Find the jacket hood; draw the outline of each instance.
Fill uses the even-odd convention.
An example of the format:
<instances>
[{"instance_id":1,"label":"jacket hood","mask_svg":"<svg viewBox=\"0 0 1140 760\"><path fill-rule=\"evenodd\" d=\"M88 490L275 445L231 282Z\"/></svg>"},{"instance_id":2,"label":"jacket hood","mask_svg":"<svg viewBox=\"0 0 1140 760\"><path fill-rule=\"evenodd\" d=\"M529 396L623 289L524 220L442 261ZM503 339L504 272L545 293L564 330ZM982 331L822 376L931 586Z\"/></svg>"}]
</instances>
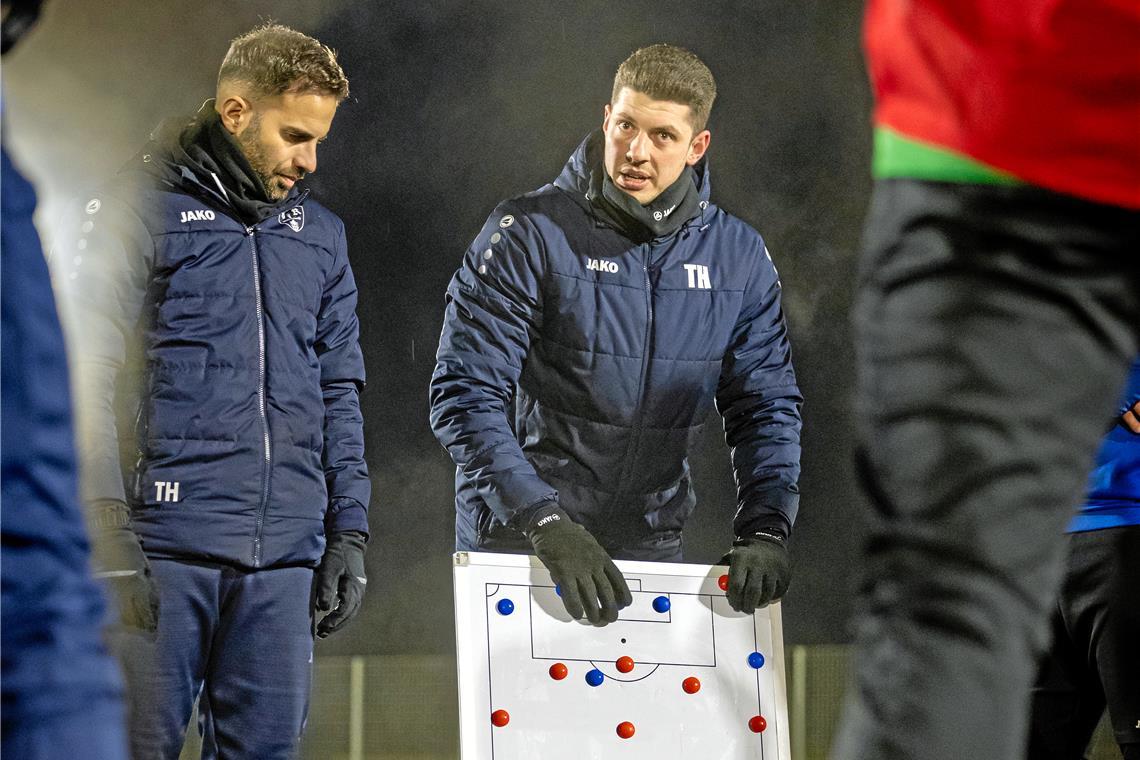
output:
<instances>
[{"instance_id":1,"label":"jacket hood","mask_svg":"<svg viewBox=\"0 0 1140 760\"><path fill-rule=\"evenodd\" d=\"M555 186L571 194L597 213L598 207L592 202L600 191L604 167L604 136L601 130L595 130L586 136L575 150L554 182ZM692 167L702 209L710 203L711 187L707 154Z\"/></svg>"},{"instance_id":2,"label":"jacket hood","mask_svg":"<svg viewBox=\"0 0 1140 760\"><path fill-rule=\"evenodd\" d=\"M236 142L220 125L218 116L209 99L196 114L176 117L165 120L152 132L144 146L124 168L125 172L140 171L163 185L207 199L231 212L247 224L254 224L300 202L304 197L297 186L281 201L270 201L260 178L255 173Z\"/></svg>"}]
</instances>

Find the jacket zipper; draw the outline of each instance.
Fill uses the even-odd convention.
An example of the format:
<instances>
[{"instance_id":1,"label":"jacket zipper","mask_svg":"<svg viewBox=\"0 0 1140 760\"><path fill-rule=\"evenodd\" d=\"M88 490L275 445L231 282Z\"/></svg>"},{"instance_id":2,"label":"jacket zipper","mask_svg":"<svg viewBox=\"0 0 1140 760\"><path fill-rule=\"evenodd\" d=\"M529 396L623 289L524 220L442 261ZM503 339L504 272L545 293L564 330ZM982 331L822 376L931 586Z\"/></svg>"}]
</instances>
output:
<instances>
[{"instance_id":1,"label":"jacket zipper","mask_svg":"<svg viewBox=\"0 0 1140 760\"><path fill-rule=\"evenodd\" d=\"M626 455L626 461L610 509L615 509L625 493L627 482L630 476L642 435L644 416L644 403L651 350L654 316L652 300L652 287L649 271L649 262L652 256L652 248L650 245L642 265L644 277L647 317L643 355L637 402L634 418L634 427Z\"/></svg>"},{"instance_id":2,"label":"jacket zipper","mask_svg":"<svg viewBox=\"0 0 1140 760\"><path fill-rule=\"evenodd\" d=\"M149 383L149 377L144 373L140 381L140 397L134 425L135 459L132 482L130 506L135 507L145 503L142 485L142 472L146 462L146 454L149 420L145 414L147 403L142 383Z\"/></svg>"},{"instance_id":3,"label":"jacket zipper","mask_svg":"<svg viewBox=\"0 0 1140 760\"><path fill-rule=\"evenodd\" d=\"M258 400L263 439L263 466L261 498L257 514L252 557L254 567L260 567L262 547L262 533L269 492L269 480L271 464L271 448L266 399L266 341L259 261L255 237L256 227L246 226L246 233L250 241L258 334Z\"/></svg>"},{"instance_id":4,"label":"jacket zipper","mask_svg":"<svg viewBox=\"0 0 1140 760\"><path fill-rule=\"evenodd\" d=\"M262 427L263 455L262 492L257 514L252 556L254 568L260 566L262 550L262 533L268 501L272 461L270 437L267 412L266 367L266 341L259 261L255 238L256 226L246 224L231 206L226 199L201 183L194 181L205 196L202 200L236 221L244 227L246 236L250 239L258 333L258 360L259 370L258 391L259 413ZM311 191L304 189L285 210L290 210L304 203ZM196 193L191 192L192 197L198 197Z\"/></svg>"}]
</instances>

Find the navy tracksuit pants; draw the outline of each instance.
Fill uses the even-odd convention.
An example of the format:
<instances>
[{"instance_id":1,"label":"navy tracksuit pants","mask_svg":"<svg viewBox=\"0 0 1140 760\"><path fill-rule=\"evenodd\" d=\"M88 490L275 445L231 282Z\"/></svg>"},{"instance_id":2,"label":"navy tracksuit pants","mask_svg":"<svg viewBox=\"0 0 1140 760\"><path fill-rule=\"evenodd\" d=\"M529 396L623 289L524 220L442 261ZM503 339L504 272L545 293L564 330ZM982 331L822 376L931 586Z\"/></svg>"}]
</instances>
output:
<instances>
[{"instance_id":1,"label":"navy tracksuit pants","mask_svg":"<svg viewBox=\"0 0 1140 760\"><path fill-rule=\"evenodd\" d=\"M221 760L290 758L296 754L307 713L311 681L313 638L311 603L313 568L293 567L246 571L223 565L150 558L151 568L159 591L160 607L157 633L119 632L116 642L127 680L131 751L135 760L177 760L194 704L200 693L207 704L208 729L203 756Z\"/></svg>"}]
</instances>

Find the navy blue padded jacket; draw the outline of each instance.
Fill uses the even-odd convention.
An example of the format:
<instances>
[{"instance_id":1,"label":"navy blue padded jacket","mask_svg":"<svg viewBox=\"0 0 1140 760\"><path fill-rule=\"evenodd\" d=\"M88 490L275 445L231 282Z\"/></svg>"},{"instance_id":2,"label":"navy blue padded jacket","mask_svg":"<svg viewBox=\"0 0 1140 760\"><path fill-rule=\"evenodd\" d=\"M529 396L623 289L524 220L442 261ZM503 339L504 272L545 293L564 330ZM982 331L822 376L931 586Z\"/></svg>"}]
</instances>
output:
<instances>
[{"instance_id":1,"label":"navy blue padded jacket","mask_svg":"<svg viewBox=\"0 0 1140 760\"><path fill-rule=\"evenodd\" d=\"M359 394L365 379L355 311L357 295L340 218L296 191L254 225L241 222L217 182L209 184L153 141L77 214L77 228L58 254L71 269L63 283L74 311L73 344L79 359L84 500L125 500L132 508L131 524L148 555L223 562L246 568L317 563L323 554L326 531L366 531L370 487L365 461Z\"/></svg>"},{"instance_id":2,"label":"navy blue padded jacket","mask_svg":"<svg viewBox=\"0 0 1140 760\"><path fill-rule=\"evenodd\" d=\"M710 202L707 163L696 166L700 211L673 233L641 244L632 240L590 199L602 158L602 135L595 133L582 142L554 183L499 205L474 241L448 287L445 318L430 389L431 425L457 466L457 548L476 549L486 540L518 527L529 513L553 499L611 550L639 545L663 534L680 531L696 504L687 456L715 404L722 415L737 481L739 501L733 529L739 536L765 527L788 535L797 512L802 399L794 376L777 272L759 233Z\"/></svg>"}]
</instances>

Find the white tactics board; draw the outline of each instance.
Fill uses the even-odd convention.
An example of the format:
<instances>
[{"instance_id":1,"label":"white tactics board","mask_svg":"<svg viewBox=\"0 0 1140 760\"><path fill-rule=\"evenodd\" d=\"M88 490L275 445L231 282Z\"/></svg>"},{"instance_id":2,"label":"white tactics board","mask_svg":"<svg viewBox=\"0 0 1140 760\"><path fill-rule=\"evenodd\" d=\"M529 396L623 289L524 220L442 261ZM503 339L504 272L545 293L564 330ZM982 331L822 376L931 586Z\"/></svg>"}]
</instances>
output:
<instances>
[{"instance_id":1,"label":"white tactics board","mask_svg":"<svg viewBox=\"0 0 1140 760\"><path fill-rule=\"evenodd\" d=\"M790 760L783 648L779 603L746 615L731 610L721 587L728 569L720 566L617 561L631 589L634 604L622 611L618 621L599 628L569 617L544 566L531 556L462 552L455 555L454 572L461 731L462 760L752 760Z\"/></svg>"}]
</instances>

